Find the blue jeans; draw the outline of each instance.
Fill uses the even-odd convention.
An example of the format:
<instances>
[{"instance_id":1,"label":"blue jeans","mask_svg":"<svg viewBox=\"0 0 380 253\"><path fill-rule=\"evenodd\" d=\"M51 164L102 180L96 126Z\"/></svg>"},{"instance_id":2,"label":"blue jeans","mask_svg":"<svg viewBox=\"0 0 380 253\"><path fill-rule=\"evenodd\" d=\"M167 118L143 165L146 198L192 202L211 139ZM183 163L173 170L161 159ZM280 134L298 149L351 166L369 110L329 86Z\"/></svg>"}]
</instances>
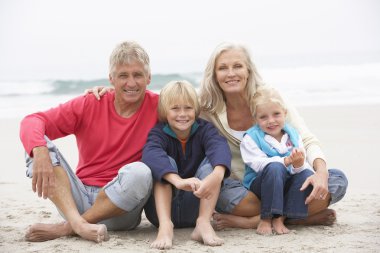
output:
<instances>
[{"instance_id":1,"label":"blue jeans","mask_svg":"<svg viewBox=\"0 0 380 253\"><path fill-rule=\"evenodd\" d=\"M261 201L261 219L274 218L272 217L284 216L288 218L299 219L307 218L308 212L308 208L305 202L306 198L312 192L312 185L308 186L304 191L300 191L301 186L307 178L314 173L310 170L304 170L297 174L292 175L288 173L286 168L282 163L274 162L268 164L263 170L258 173L256 178L251 184L250 189Z\"/></svg>"}]
</instances>

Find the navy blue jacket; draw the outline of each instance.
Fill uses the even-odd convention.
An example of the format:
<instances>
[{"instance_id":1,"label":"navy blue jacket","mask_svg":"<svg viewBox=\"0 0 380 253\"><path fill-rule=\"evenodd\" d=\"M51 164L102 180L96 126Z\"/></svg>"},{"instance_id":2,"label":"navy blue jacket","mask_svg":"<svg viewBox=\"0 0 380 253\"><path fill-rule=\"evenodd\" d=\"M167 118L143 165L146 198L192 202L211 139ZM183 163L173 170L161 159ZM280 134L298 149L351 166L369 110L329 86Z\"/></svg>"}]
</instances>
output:
<instances>
[{"instance_id":1,"label":"navy blue jacket","mask_svg":"<svg viewBox=\"0 0 380 253\"><path fill-rule=\"evenodd\" d=\"M197 119L192 126L191 132L186 145L186 153L184 154L180 141L177 139L175 134L167 123L158 123L150 132L146 143L143 150L142 161L151 169L154 180L161 182L166 182L162 177L168 173L177 173L171 166L168 156L174 159L178 167L178 175L182 178L189 178L194 176L199 166L206 156L211 164L213 168L218 165L222 165L226 168L225 177L230 176L231 160L231 153L229 147L225 138L219 134L216 128L208 121L201 119Z\"/></svg>"}]
</instances>

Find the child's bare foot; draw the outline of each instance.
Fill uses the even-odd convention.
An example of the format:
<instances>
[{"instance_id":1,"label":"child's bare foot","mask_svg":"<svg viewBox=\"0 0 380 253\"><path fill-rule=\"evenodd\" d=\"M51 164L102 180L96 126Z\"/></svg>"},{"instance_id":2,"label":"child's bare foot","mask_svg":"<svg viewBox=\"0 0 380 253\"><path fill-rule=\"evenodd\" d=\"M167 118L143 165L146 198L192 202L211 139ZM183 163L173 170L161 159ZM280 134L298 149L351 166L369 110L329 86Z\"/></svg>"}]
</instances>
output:
<instances>
[{"instance_id":1,"label":"child's bare foot","mask_svg":"<svg viewBox=\"0 0 380 253\"><path fill-rule=\"evenodd\" d=\"M282 217L275 218L272 220L273 230L278 234L288 234L290 231L284 224L285 217L282 216Z\"/></svg>"},{"instance_id":2,"label":"child's bare foot","mask_svg":"<svg viewBox=\"0 0 380 253\"><path fill-rule=\"evenodd\" d=\"M63 223L51 224L47 224L37 223L32 225L28 227L25 235L25 239L28 241L33 242L41 242L55 239L57 238L74 234L72 229L69 223L67 222L61 222Z\"/></svg>"},{"instance_id":3,"label":"child's bare foot","mask_svg":"<svg viewBox=\"0 0 380 253\"><path fill-rule=\"evenodd\" d=\"M258 222L259 224L260 219L259 215L257 216L251 217L247 217L237 216L230 214L226 214L214 213L213 215L213 219L215 226L214 226L216 230L221 230L225 228L241 228L248 229L257 228Z\"/></svg>"},{"instance_id":4,"label":"child's bare foot","mask_svg":"<svg viewBox=\"0 0 380 253\"><path fill-rule=\"evenodd\" d=\"M191 239L200 242L204 243L205 245L214 246L219 246L223 244L224 243L223 239L219 238L216 234L209 220L202 220L198 219L196 223L196 226L193 231L191 235Z\"/></svg>"},{"instance_id":5,"label":"child's bare foot","mask_svg":"<svg viewBox=\"0 0 380 253\"><path fill-rule=\"evenodd\" d=\"M272 235L272 219L261 219L258 225L257 229L257 233L261 235Z\"/></svg>"},{"instance_id":6,"label":"child's bare foot","mask_svg":"<svg viewBox=\"0 0 380 253\"><path fill-rule=\"evenodd\" d=\"M162 222L159 227L158 232L158 234L156 240L154 241L153 242L150 247L163 250L164 249L169 249L172 247L173 235L173 227L174 227L172 222L166 222L168 223Z\"/></svg>"}]
</instances>

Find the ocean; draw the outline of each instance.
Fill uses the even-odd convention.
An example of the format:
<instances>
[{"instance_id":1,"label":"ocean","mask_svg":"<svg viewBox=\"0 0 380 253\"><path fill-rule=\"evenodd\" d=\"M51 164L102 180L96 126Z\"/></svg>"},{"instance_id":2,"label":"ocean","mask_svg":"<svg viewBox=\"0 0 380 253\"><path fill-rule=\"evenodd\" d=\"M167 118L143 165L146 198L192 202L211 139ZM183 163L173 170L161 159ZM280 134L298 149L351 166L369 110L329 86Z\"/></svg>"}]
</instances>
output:
<instances>
[{"instance_id":1,"label":"ocean","mask_svg":"<svg viewBox=\"0 0 380 253\"><path fill-rule=\"evenodd\" d=\"M358 104L369 104L380 103L380 62L354 65L329 65L306 67L297 67L258 69L266 83L276 88L296 106L318 106ZM98 85L109 85L108 79L80 80L0 80L0 118L20 118L32 112L48 109L83 93L85 89ZM202 78L202 73L174 73L172 74L153 74L151 83L148 88L158 93L165 84L172 80L188 80L198 89Z\"/></svg>"}]
</instances>

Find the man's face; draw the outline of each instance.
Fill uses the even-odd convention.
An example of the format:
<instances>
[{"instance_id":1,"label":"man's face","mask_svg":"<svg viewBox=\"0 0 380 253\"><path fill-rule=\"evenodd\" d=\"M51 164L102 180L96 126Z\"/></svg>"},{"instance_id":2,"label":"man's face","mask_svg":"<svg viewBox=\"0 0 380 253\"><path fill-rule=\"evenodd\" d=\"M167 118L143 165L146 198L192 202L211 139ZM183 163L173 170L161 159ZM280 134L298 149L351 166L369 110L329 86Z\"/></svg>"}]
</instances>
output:
<instances>
[{"instance_id":1,"label":"man's face","mask_svg":"<svg viewBox=\"0 0 380 253\"><path fill-rule=\"evenodd\" d=\"M111 84L115 87L115 102L121 105L125 105L139 103L144 99L146 88L150 83L151 79L150 75L147 72L144 67L144 65L138 62L133 62L129 64L117 65L114 70L112 74L109 76Z\"/></svg>"}]
</instances>

